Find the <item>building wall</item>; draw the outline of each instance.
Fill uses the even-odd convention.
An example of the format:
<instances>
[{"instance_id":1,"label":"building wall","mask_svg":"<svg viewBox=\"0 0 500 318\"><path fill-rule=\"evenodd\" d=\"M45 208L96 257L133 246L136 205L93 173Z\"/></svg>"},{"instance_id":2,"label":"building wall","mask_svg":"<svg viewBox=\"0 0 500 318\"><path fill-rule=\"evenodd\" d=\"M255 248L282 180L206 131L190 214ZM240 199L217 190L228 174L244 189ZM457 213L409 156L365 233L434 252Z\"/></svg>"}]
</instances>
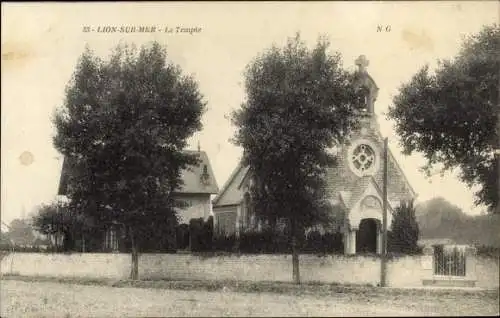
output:
<instances>
[{"instance_id":1,"label":"building wall","mask_svg":"<svg viewBox=\"0 0 500 318\"><path fill-rule=\"evenodd\" d=\"M183 209L179 209L180 224L181 223L189 224L189 220L193 218L203 218L206 220L212 213L212 209L210 197L210 194L190 194L179 196L179 199L186 201L190 205Z\"/></svg>"},{"instance_id":2,"label":"building wall","mask_svg":"<svg viewBox=\"0 0 500 318\"><path fill-rule=\"evenodd\" d=\"M217 235L230 235L236 233L237 221L237 205L232 205L234 206L214 207L213 211L214 215L214 230Z\"/></svg>"},{"instance_id":3,"label":"building wall","mask_svg":"<svg viewBox=\"0 0 500 318\"><path fill-rule=\"evenodd\" d=\"M347 161L347 151L350 145L343 145L339 150L340 157L336 166L327 170L327 192L331 194L335 194L339 191L350 190L359 178L351 170ZM403 175L398 167L394 157L389 153L388 160L388 201L399 204L400 200L410 198L410 190L407 186ZM382 160L383 148L383 140L380 138L378 126L375 116L375 120L367 120L362 124L367 130L366 134L362 134L358 131L354 132L351 137L353 141L359 138L367 139L376 144L377 148L376 150L379 154L379 160ZM382 188L383 178L383 165L381 161L378 170L374 177L380 188Z\"/></svg>"},{"instance_id":4,"label":"building wall","mask_svg":"<svg viewBox=\"0 0 500 318\"><path fill-rule=\"evenodd\" d=\"M142 254L139 259L139 273L141 279L202 280L282 281L287 282L292 281L292 261L290 255L233 255L206 257L188 254ZM1 275L12 274L29 276L74 277L127 279L130 271L130 254L56 254L13 253L1 258ZM301 255L300 260L301 279L305 282L311 282L378 285L380 279L380 258L372 256L354 256L332 255L325 256ZM395 287L422 287L422 280L432 278L432 260L425 256L407 256L389 260L387 277L388 285ZM499 288L498 259L486 258L478 258L475 275L477 279L476 286L484 288Z\"/></svg>"}]
</instances>

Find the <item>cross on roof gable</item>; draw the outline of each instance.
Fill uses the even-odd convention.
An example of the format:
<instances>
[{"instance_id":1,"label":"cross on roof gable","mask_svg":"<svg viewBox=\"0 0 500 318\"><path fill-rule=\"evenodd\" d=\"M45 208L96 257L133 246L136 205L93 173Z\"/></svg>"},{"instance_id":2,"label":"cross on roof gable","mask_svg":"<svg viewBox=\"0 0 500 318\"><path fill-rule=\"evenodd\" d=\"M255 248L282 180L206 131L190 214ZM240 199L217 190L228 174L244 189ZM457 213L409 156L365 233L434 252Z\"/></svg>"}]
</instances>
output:
<instances>
[{"instance_id":1,"label":"cross on roof gable","mask_svg":"<svg viewBox=\"0 0 500 318\"><path fill-rule=\"evenodd\" d=\"M360 55L355 61L355 63L358 67L360 72L366 72L366 69L369 64L369 59L368 61L365 55Z\"/></svg>"}]
</instances>

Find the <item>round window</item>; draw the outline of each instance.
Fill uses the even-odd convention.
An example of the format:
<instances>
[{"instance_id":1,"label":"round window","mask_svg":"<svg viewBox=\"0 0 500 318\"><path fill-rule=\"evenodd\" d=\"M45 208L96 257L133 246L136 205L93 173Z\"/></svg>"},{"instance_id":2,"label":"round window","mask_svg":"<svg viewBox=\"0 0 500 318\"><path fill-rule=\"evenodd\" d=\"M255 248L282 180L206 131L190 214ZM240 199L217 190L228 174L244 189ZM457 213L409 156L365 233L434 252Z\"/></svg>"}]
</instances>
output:
<instances>
[{"instance_id":1,"label":"round window","mask_svg":"<svg viewBox=\"0 0 500 318\"><path fill-rule=\"evenodd\" d=\"M351 170L359 176L369 175L375 173L378 167L377 154L373 147L366 143L361 142L352 146L348 155L348 160Z\"/></svg>"}]
</instances>

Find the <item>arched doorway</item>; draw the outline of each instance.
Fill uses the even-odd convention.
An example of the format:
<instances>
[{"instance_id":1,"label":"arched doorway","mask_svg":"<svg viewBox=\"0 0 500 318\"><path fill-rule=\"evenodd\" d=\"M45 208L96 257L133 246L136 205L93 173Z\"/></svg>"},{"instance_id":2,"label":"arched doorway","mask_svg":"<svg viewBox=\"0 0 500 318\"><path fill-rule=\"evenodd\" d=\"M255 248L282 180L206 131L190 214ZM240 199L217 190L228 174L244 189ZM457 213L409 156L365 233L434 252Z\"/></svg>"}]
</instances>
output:
<instances>
[{"instance_id":1,"label":"arched doorway","mask_svg":"<svg viewBox=\"0 0 500 318\"><path fill-rule=\"evenodd\" d=\"M362 219L359 225L359 228L356 234L356 253L377 253L378 225L378 220L371 218Z\"/></svg>"}]
</instances>

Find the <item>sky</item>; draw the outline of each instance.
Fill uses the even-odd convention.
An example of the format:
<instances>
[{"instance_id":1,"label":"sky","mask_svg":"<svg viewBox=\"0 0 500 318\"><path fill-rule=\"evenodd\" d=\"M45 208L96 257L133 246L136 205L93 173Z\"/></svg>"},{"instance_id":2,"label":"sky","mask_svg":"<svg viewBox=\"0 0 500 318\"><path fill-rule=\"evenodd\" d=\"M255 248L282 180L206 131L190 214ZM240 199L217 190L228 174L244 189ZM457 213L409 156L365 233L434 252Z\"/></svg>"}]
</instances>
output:
<instances>
[{"instance_id":1,"label":"sky","mask_svg":"<svg viewBox=\"0 0 500 318\"><path fill-rule=\"evenodd\" d=\"M399 2L265 2L249 3L185 2L163 3L143 2L113 3L42 3L2 4L1 133L1 213L2 222L9 223L12 219L29 215L37 205L54 200L63 159L52 146L52 138L55 133L51 120L54 110L63 104L65 88L86 45L102 57L108 57L111 49L121 42L134 43L139 46L151 41L157 41L167 46L169 60L182 67L184 73L194 75L209 109L203 117L204 129L190 140L190 149L196 149L198 142L209 156L220 189L240 159L242 149L229 143L235 131L227 116L243 102L245 95L242 83L245 66L258 54L273 44L282 45L297 32L312 47L319 35L327 36L331 43L330 50L342 53L344 68L355 70L354 60L363 53L370 62L368 70L380 89L375 106L382 135L389 138L389 146L418 195L420 202L440 195L470 214L479 214L485 208L473 206L473 191L458 180L456 172L427 178L418 170L425 162L421 155L403 156L392 123L383 116L402 83L407 81L424 63L434 67L438 59L451 58L457 54L463 37L478 32L483 25L499 22L499 7L496 1ZM171 28L175 32L133 33L96 32L99 26L155 26L159 29ZM177 27L198 29L192 33L175 33ZM377 26L390 26L390 32L377 32ZM89 27L92 32L83 32L83 27Z\"/></svg>"}]
</instances>

